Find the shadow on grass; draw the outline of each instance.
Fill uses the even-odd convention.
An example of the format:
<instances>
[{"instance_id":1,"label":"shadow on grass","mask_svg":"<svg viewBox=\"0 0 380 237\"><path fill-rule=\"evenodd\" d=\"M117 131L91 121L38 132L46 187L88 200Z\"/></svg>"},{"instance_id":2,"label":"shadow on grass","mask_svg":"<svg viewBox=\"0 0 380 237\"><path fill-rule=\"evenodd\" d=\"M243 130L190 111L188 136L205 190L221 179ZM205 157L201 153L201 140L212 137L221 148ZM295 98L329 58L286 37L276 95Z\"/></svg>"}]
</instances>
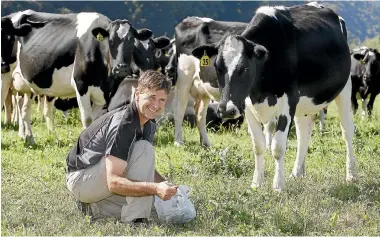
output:
<instances>
[{"instance_id":1,"label":"shadow on grass","mask_svg":"<svg viewBox=\"0 0 380 237\"><path fill-rule=\"evenodd\" d=\"M18 131L19 127L17 123L17 125L11 124L4 124L2 121L1 126L1 128L7 131Z\"/></svg>"},{"instance_id":2,"label":"shadow on grass","mask_svg":"<svg viewBox=\"0 0 380 237\"><path fill-rule=\"evenodd\" d=\"M1 145L1 149L4 150L9 150L11 146L11 144L7 143L3 143L2 141Z\"/></svg>"}]
</instances>

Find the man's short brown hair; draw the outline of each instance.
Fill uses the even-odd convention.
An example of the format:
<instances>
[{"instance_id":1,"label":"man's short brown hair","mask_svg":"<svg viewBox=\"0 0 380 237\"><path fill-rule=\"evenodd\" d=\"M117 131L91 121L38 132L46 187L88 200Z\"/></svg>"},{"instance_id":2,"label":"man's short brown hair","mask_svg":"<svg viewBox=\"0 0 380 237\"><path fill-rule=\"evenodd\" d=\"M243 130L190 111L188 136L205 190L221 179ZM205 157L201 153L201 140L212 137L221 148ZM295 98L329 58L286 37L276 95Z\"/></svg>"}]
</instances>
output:
<instances>
[{"instance_id":1,"label":"man's short brown hair","mask_svg":"<svg viewBox=\"0 0 380 237\"><path fill-rule=\"evenodd\" d=\"M171 80L167 79L166 76L161 73L157 71L151 70L147 70L141 74L139 79L137 88L140 92L144 90L144 89L153 90L165 90L166 93L169 94L172 86Z\"/></svg>"}]
</instances>

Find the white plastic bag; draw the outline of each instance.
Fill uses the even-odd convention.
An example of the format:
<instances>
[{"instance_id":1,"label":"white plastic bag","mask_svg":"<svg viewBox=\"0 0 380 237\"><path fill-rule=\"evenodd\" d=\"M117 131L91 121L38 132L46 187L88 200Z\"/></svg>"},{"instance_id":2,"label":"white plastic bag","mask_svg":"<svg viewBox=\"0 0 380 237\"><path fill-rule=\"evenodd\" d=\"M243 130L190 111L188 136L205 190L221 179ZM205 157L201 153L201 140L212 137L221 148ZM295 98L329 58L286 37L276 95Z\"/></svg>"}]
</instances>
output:
<instances>
[{"instance_id":1,"label":"white plastic bag","mask_svg":"<svg viewBox=\"0 0 380 237\"><path fill-rule=\"evenodd\" d=\"M164 201L155 195L154 205L156 209L159 220L163 222L170 223L185 223L195 218L196 214L195 207L189 199L188 194L190 190L188 186L184 185L179 185L177 192L170 200Z\"/></svg>"}]
</instances>

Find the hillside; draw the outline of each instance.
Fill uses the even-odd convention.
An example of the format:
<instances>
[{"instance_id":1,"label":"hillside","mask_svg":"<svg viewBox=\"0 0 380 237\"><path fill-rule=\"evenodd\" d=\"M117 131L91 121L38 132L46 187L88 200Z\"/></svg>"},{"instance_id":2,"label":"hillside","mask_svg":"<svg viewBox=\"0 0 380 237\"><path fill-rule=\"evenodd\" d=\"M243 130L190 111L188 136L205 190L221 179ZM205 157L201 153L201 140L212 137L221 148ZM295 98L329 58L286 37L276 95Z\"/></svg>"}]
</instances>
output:
<instances>
[{"instance_id":1,"label":"hillside","mask_svg":"<svg viewBox=\"0 0 380 237\"><path fill-rule=\"evenodd\" d=\"M163 1L142 1L114 2L64 1L40 2L36 1L1 1L1 12L2 16L7 15L18 10L32 9L38 11L58 13L65 13L87 11L95 11L106 15L111 19L124 18L129 19L136 28L149 28L153 30L156 36L165 34L171 37L174 32L174 28L177 23L188 16L206 16L215 19L231 21L239 21L248 22L252 17L255 11L259 6L266 5L282 5L289 6L302 4L306 2L298 1L281 2L273 1L238 2L238 1L211 2L193 1L173 1L169 2ZM346 21L348 32L349 42L353 45L358 45L367 38L373 38L380 35L380 2L346 2L319 2L338 12Z\"/></svg>"}]
</instances>

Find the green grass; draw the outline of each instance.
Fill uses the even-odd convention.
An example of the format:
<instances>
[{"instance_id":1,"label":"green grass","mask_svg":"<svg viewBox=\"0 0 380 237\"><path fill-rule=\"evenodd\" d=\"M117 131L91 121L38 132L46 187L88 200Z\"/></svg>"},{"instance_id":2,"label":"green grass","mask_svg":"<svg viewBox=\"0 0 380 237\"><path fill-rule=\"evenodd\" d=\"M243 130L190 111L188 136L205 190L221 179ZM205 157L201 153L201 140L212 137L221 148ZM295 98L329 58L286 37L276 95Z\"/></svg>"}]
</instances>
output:
<instances>
[{"instance_id":1,"label":"green grass","mask_svg":"<svg viewBox=\"0 0 380 237\"><path fill-rule=\"evenodd\" d=\"M355 118L356 131L354 141L354 145L359 177L358 181L351 183L345 182L345 146L342 138L335 105L330 106L326 121L326 132L321 136L315 127L306 162L306 177L297 179L289 178L296 154L296 140L294 127L289 138L285 160L286 190L281 193L274 192L271 187L274 173L274 162L269 153L265 155L266 181L263 187L253 190L249 188L253 177L254 163L251 141L247 133L247 125L235 132L208 133L213 146L209 149L200 148L198 130L187 127L184 130L185 146L179 148L172 146L174 130L170 125L158 129L156 140L156 159L157 169L175 183L188 185L192 190L191 199L195 205L197 212L196 219L184 225L160 225L152 224L146 228L131 228L127 225L109 220L102 220L91 223L78 212L65 184L65 160L70 148L74 145L81 130L78 110L71 112L68 121L64 120L60 112L55 112L57 137L48 134L41 113L34 112L32 117L33 131L37 145L27 148L18 137L16 127L2 127L1 179L1 235L162 235L378 235L380 230L380 104L379 98L375 104L374 115L371 121L362 121L358 114Z\"/></svg>"}]
</instances>

